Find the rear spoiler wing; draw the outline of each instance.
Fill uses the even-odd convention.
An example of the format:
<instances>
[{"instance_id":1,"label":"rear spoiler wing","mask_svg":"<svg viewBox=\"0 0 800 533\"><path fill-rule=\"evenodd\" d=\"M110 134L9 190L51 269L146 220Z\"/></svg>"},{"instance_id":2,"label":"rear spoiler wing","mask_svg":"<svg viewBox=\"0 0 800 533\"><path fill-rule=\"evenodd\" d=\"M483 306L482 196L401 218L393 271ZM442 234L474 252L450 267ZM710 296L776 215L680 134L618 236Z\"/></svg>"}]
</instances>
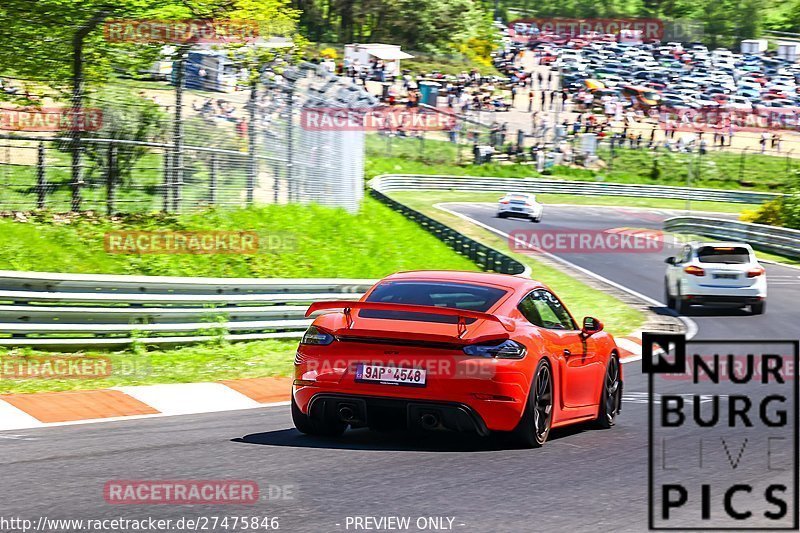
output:
<instances>
[{"instance_id":1,"label":"rear spoiler wing","mask_svg":"<svg viewBox=\"0 0 800 533\"><path fill-rule=\"evenodd\" d=\"M415 313L457 317L458 332L459 338L466 333L466 319L487 320L501 324L506 331L514 331L515 325L513 321L504 317L482 312L444 307L410 304L404 304L377 302L353 301L327 301L311 303L304 316L308 317L315 312L328 309L342 309L346 317L348 328L352 327L353 321L351 310L374 310Z\"/></svg>"}]
</instances>

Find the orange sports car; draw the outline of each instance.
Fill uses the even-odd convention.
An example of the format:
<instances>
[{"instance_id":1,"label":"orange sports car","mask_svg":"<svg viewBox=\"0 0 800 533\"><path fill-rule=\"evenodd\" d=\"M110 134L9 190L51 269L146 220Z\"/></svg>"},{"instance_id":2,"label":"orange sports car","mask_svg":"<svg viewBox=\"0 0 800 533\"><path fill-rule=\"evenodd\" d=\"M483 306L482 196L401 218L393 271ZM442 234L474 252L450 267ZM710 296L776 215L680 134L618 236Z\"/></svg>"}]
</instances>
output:
<instances>
[{"instance_id":1,"label":"orange sports car","mask_svg":"<svg viewBox=\"0 0 800 533\"><path fill-rule=\"evenodd\" d=\"M553 291L535 280L502 274L444 271L419 271L394 274L378 282L358 301L316 302L309 307L306 317L323 310L304 334L296 354L291 411L296 428L305 434L340 436L348 426L378 429L398 426L421 431L472 431L484 436L494 432L509 432L522 446L541 447L552 428L591 420L603 427L613 426L622 402L622 369L616 343L597 318L585 317L580 327Z\"/></svg>"}]
</instances>

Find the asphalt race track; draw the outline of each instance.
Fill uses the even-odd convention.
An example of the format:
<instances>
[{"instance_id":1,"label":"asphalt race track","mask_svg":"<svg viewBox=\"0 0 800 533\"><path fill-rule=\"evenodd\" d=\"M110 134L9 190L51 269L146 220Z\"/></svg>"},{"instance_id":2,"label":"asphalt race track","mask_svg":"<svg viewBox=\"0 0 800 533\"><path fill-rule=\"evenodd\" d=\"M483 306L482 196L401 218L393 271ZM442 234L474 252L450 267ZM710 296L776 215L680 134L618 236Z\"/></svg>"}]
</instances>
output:
<instances>
[{"instance_id":1,"label":"asphalt race track","mask_svg":"<svg viewBox=\"0 0 800 533\"><path fill-rule=\"evenodd\" d=\"M452 530L465 532L540 531L643 531L647 530L647 387L638 362L626 364L625 405L615 428L603 431L585 427L553 432L549 443L539 450L508 449L501 441L445 436L421 440L408 435L349 431L339 440L304 437L293 429L287 405L242 411L55 427L0 433L0 500L5 516L86 519L126 517L140 519L236 515L280 517L280 530L320 532L354 531L348 516L411 516L412 532L419 517L453 517ZM770 292L766 314L758 317L731 310L695 311L691 317L699 326L698 339L797 339L800 335L800 270L767 264ZM108 505L102 492L106 481L123 479L243 479L256 481L261 488L262 502L248 506ZM521 227L603 229L623 226L659 228L664 212L547 206L542 224L493 217L491 206L464 204L449 207L505 232ZM661 302L665 251L657 254L570 254L564 258ZM671 383L671 390L682 392L683 382ZM775 479L789 474L769 473Z\"/></svg>"}]
</instances>

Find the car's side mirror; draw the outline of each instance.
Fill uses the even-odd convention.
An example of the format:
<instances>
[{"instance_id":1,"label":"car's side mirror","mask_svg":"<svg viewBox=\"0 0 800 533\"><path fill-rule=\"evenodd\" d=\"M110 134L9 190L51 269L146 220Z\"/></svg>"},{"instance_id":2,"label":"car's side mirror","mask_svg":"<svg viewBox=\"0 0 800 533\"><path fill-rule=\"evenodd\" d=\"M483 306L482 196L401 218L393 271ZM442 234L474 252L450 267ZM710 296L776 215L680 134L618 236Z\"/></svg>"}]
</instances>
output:
<instances>
[{"instance_id":1,"label":"car's side mirror","mask_svg":"<svg viewBox=\"0 0 800 533\"><path fill-rule=\"evenodd\" d=\"M677 258L675 257L669 257L665 259L665 263L671 265L673 265L677 264Z\"/></svg>"},{"instance_id":2,"label":"car's side mirror","mask_svg":"<svg viewBox=\"0 0 800 533\"><path fill-rule=\"evenodd\" d=\"M603 330L604 327L601 321L593 317L586 317L583 319L582 334L588 337Z\"/></svg>"}]
</instances>

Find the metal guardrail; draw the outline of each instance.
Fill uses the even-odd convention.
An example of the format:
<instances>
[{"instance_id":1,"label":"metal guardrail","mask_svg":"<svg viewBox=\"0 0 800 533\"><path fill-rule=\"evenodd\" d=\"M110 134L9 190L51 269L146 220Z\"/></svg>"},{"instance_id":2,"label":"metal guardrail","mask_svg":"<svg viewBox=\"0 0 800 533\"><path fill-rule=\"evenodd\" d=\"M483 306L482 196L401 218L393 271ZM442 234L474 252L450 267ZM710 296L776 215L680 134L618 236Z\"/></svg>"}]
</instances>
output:
<instances>
[{"instance_id":1,"label":"metal guardrail","mask_svg":"<svg viewBox=\"0 0 800 533\"><path fill-rule=\"evenodd\" d=\"M741 222L717 218L684 216L669 218L664 223L664 229L672 232L695 234L721 239L746 242L757 249L794 258L800 258L800 231L796 230L765 225Z\"/></svg>"},{"instance_id":2,"label":"metal guardrail","mask_svg":"<svg viewBox=\"0 0 800 533\"><path fill-rule=\"evenodd\" d=\"M655 185L645 185L532 178L471 177L458 176L437 175L390 174L376 177L371 182L372 189L384 194L394 191L409 190L458 190L462 191L549 193L596 196L624 196L706 201L717 201L739 203L762 203L782 196L776 193L754 192Z\"/></svg>"},{"instance_id":3,"label":"metal guardrail","mask_svg":"<svg viewBox=\"0 0 800 533\"><path fill-rule=\"evenodd\" d=\"M303 316L309 304L315 301L338 299L357 300L373 284L374 280L354 279L272 279L196 278L100 275L0 271L0 346L25 346L71 348L123 346L135 342L150 344L184 344L223 337L230 341L300 337L311 321Z\"/></svg>"},{"instance_id":4,"label":"metal guardrail","mask_svg":"<svg viewBox=\"0 0 800 533\"><path fill-rule=\"evenodd\" d=\"M420 225L458 253L467 257L485 270L514 275L530 276L530 267L518 261L512 257L479 242L459 232L440 222L388 197L375 187L375 181L370 192L377 199Z\"/></svg>"}]
</instances>

